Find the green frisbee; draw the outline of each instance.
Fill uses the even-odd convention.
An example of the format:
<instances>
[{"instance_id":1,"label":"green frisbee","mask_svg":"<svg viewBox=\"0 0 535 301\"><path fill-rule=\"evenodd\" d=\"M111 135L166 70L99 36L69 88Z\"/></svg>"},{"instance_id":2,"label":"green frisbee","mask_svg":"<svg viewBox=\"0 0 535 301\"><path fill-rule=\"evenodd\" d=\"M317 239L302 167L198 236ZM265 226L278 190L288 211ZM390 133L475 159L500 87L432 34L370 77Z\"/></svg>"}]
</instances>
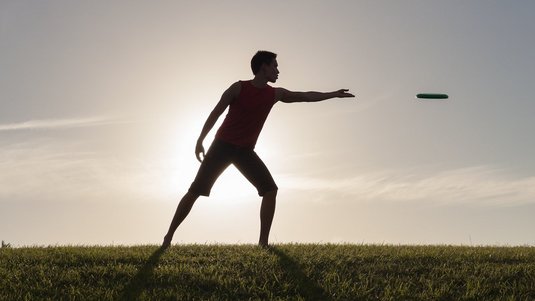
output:
<instances>
[{"instance_id":1,"label":"green frisbee","mask_svg":"<svg viewBox=\"0 0 535 301\"><path fill-rule=\"evenodd\" d=\"M448 95L447 94L433 93L421 93L416 95L416 97L420 99L448 99Z\"/></svg>"}]
</instances>

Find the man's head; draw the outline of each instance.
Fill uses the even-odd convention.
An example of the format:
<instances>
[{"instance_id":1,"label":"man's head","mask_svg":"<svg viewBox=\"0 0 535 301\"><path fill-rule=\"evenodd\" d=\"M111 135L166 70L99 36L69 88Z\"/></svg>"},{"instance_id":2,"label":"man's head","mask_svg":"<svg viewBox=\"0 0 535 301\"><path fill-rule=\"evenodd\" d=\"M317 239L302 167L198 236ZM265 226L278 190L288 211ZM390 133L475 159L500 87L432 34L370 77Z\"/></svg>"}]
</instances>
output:
<instances>
[{"instance_id":1,"label":"man's head","mask_svg":"<svg viewBox=\"0 0 535 301\"><path fill-rule=\"evenodd\" d=\"M276 60L277 54L267 51L258 51L251 60L251 68L254 75L256 76L260 74L266 77L267 80L271 82L275 82L278 76L279 71L277 70L278 64Z\"/></svg>"}]
</instances>

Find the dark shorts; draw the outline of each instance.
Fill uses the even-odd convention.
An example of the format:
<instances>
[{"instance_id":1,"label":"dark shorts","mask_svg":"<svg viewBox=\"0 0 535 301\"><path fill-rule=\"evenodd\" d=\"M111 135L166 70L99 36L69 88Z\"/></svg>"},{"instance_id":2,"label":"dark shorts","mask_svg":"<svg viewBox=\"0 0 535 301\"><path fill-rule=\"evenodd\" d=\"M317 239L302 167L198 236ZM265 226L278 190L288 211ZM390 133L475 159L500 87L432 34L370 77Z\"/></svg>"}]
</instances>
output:
<instances>
[{"instance_id":1,"label":"dark shorts","mask_svg":"<svg viewBox=\"0 0 535 301\"><path fill-rule=\"evenodd\" d=\"M214 140L207 153L200 167L194 180L189 189L189 192L205 196L209 196L212 187L217 179L227 167L231 164L235 165L238 170L255 186L260 196L263 196L266 192L273 191L278 189L271 174L263 162L252 148L246 148L227 143L220 140Z\"/></svg>"}]
</instances>

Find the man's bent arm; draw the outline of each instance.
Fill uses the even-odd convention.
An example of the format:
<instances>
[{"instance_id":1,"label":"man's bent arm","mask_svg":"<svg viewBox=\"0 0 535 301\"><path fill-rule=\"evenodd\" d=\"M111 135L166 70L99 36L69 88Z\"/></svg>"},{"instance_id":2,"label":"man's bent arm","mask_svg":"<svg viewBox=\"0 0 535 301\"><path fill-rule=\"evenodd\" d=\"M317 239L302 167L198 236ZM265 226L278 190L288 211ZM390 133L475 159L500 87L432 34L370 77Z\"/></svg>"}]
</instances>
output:
<instances>
[{"instance_id":1,"label":"man's bent arm","mask_svg":"<svg viewBox=\"0 0 535 301\"><path fill-rule=\"evenodd\" d=\"M195 153L197 158L200 162L202 161L200 155L202 153L204 158L204 147L201 145L207 135L213 127L219 118L223 113L232 101L239 95L241 88L240 82L236 82L227 89L223 94L219 102L214 108L206 120L201 132L197 141Z\"/></svg>"},{"instance_id":2,"label":"man's bent arm","mask_svg":"<svg viewBox=\"0 0 535 301\"><path fill-rule=\"evenodd\" d=\"M354 94L348 93L349 89L341 89L336 91L330 92L317 92L313 91L307 92L295 92L287 90L283 88L277 88L277 92L276 90L278 100L286 103L299 102L316 102L325 100L333 98L339 98L354 97Z\"/></svg>"}]
</instances>

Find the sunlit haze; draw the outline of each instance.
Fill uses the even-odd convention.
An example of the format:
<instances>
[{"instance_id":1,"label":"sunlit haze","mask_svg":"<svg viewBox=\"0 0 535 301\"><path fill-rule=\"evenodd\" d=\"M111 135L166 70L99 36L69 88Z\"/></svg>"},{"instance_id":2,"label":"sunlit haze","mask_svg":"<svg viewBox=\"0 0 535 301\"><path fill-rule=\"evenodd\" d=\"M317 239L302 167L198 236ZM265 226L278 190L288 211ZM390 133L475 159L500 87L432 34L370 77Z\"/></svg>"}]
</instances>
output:
<instances>
[{"instance_id":1,"label":"sunlit haze","mask_svg":"<svg viewBox=\"0 0 535 301\"><path fill-rule=\"evenodd\" d=\"M194 154L195 144L205 120L225 89L238 80L251 79L250 58L259 49L277 52L280 75L274 86L296 91L331 91L347 87L356 99L334 99L318 103L276 104L267 120L256 149L272 173L279 188L276 211L270 238L272 242L503 245L535 245L535 138L535 103L532 89L535 76L535 2L531 1L166 1L45 1L1 0L0 5L0 238L14 246L66 244L160 244L179 200L189 187L199 166ZM232 166L215 185L209 198L201 197L174 236L175 243L256 243L258 239L260 199L254 187ZM418 100L416 93L448 93L448 100ZM203 143L207 149L224 115Z\"/></svg>"}]
</instances>

